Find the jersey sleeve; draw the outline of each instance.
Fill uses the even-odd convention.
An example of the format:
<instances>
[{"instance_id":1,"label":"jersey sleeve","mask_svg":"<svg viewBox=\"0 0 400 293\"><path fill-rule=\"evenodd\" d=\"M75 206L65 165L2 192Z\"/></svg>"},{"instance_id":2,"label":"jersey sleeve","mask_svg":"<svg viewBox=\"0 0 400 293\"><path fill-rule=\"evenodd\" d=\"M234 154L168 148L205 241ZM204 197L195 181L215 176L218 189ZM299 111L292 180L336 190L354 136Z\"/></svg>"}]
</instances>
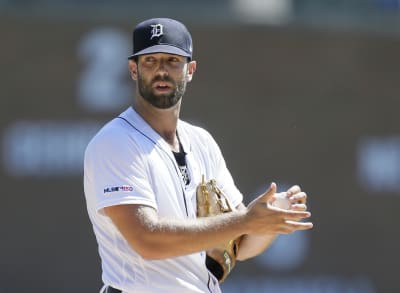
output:
<instances>
[{"instance_id":1,"label":"jersey sleeve","mask_svg":"<svg viewBox=\"0 0 400 293\"><path fill-rule=\"evenodd\" d=\"M124 135L110 131L104 131L90 142L85 152L84 169L84 179L85 191L93 202L93 204L98 212L102 213L104 207L122 204L141 204L150 206L157 209L154 193L148 180L146 164L142 158L140 147Z\"/></svg>"}]
</instances>

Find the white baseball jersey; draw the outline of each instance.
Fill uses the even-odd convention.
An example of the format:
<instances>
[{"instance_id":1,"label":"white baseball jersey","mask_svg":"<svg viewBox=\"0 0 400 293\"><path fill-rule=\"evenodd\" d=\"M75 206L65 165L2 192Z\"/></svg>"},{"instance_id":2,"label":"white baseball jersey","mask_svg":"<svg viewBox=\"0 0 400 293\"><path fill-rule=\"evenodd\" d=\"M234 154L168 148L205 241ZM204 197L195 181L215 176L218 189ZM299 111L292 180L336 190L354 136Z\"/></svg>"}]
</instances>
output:
<instances>
[{"instance_id":1,"label":"white baseball jersey","mask_svg":"<svg viewBox=\"0 0 400 293\"><path fill-rule=\"evenodd\" d=\"M103 212L104 207L122 204L134 204L147 205L155 208L160 216L184 220L196 217L196 189L203 173L206 179L216 179L221 189L229 196L232 203L236 206L242 202L242 195L235 186L219 148L209 133L202 129L179 120L177 130L183 148L186 153L187 166L191 183L185 187L176 161L169 146L131 107L104 126L91 141L86 149L84 167L84 186L88 212L98 244L102 265L102 278L104 283L126 292L160 292L164 293L195 292L221 292L218 283L205 266L205 253L201 252L162 260L146 260L133 250L110 219Z\"/></svg>"}]
</instances>

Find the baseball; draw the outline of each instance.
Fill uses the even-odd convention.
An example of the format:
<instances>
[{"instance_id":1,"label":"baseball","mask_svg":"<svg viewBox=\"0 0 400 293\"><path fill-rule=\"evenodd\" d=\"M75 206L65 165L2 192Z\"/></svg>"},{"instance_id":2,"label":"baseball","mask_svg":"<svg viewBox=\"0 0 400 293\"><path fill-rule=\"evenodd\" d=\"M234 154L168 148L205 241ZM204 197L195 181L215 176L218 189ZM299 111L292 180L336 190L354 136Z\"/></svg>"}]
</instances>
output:
<instances>
[{"instance_id":1,"label":"baseball","mask_svg":"<svg viewBox=\"0 0 400 293\"><path fill-rule=\"evenodd\" d=\"M279 193L276 193L274 196L276 200L272 203L272 206L287 210L290 209L291 205L291 203L289 199L287 198L286 193L287 192L283 192Z\"/></svg>"}]
</instances>

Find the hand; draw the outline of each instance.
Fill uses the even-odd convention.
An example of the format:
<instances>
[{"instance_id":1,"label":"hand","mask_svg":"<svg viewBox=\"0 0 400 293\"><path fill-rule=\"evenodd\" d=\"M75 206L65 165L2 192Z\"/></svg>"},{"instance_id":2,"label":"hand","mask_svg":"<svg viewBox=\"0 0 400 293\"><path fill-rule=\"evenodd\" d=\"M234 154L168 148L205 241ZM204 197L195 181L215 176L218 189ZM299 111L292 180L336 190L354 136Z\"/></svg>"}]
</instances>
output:
<instances>
[{"instance_id":1,"label":"hand","mask_svg":"<svg viewBox=\"0 0 400 293\"><path fill-rule=\"evenodd\" d=\"M307 198L307 194L301 190L301 189L298 185L294 185L286 191L286 195L290 201L291 203L291 210L302 211L306 211L307 209L307 204L306 206Z\"/></svg>"},{"instance_id":2,"label":"hand","mask_svg":"<svg viewBox=\"0 0 400 293\"><path fill-rule=\"evenodd\" d=\"M306 199L306 194L302 192L298 186L294 186L287 191L288 195L293 203L291 210L285 210L274 207L272 203L274 200L273 196L276 192L276 184L273 182L268 190L250 203L247 208L246 221L248 221L250 234L264 235L267 234L288 234L298 230L304 230L311 229L314 225L310 222L299 222L303 219L310 217L311 213L307 211L305 203ZM297 203L298 200L301 203Z\"/></svg>"}]
</instances>

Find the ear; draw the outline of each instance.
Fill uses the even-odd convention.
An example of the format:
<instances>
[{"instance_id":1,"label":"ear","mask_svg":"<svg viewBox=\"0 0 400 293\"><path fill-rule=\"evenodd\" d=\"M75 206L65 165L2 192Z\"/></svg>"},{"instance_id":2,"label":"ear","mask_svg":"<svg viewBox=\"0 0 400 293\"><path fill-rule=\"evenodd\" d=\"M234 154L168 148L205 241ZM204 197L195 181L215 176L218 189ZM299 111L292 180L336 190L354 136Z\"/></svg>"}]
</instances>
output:
<instances>
[{"instance_id":1,"label":"ear","mask_svg":"<svg viewBox=\"0 0 400 293\"><path fill-rule=\"evenodd\" d=\"M129 60L128 65L131 77L133 80L137 80L137 63L133 60Z\"/></svg>"},{"instance_id":2,"label":"ear","mask_svg":"<svg viewBox=\"0 0 400 293\"><path fill-rule=\"evenodd\" d=\"M186 81L189 82L192 80L194 73L196 70L197 65L196 61L192 61L188 63L188 66L186 76Z\"/></svg>"}]
</instances>

